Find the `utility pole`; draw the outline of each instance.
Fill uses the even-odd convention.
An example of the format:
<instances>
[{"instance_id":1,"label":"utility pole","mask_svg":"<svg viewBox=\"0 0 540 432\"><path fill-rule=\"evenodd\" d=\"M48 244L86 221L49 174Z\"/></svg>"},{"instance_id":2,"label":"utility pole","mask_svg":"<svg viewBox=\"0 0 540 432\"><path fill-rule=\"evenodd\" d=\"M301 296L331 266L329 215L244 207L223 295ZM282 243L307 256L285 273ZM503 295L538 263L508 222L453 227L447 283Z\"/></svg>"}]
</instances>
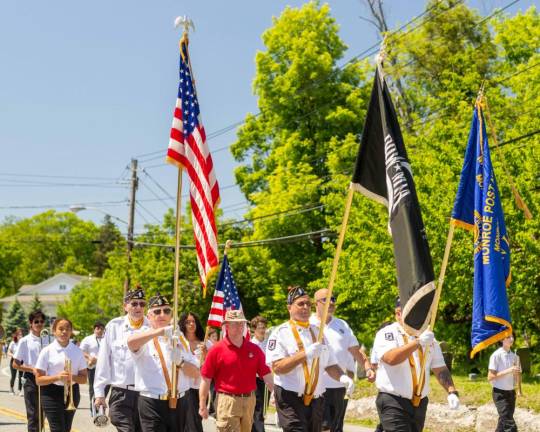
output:
<instances>
[{"instance_id":1,"label":"utility pole","mask_svg":"<svg viewBox=\"0 0 540 432\"><path fill-rule=\"evenodd\" d=\"M135 159L131 159L131 173L130 192L129 209L127 233L127 267L126 278L124 286L124 296L125 296L130 287L130 277L131 255L133 247L133 241L134 221L136 198L136 192L138 185L138 180L137 171L138 161Z\"/></svg>"}]
</instances>

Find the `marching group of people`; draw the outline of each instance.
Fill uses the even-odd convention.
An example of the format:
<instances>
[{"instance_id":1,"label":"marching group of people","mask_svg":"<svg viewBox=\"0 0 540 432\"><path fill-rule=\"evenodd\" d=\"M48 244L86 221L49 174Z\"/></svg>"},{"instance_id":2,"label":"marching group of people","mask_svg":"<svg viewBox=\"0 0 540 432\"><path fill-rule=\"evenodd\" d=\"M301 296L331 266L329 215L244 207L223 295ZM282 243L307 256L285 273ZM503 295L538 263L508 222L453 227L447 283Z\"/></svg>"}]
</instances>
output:
<instances>
[{"instance_id":1,"label":"marching group of people","mask_svg":"<svg viewBox=\"0 0 540 432\"><path fill-rule=\"evenodd\" d=\"M395 304L395 321L380 328L375 337L371 358L366 357L348 323L334 316L337 301L323 289L315 292L313 300L303 287L291 287L287 297L288 320L268 333L266 318L257 315L251 322L252 337L248 336L248 323L242 310L226 311L220 342L214 330L205 333L197 314L190 312L181 313L177 329L172 326L173 309L168 299L158 293L147 301L144 291L139 288L128 292L124 299L124 315L112 320L106 325L95 323L92 334L83 339L79 346L71 342L73 326L70 320L60 317L53 322L51 332L44 331L45 316L40 310L29 314L30 333L26 336L16 333L8 351L12 361L12 392L17 371L22 373L29 432L39 432L46 417L51 432L69 432L80 400L79 384L89 383L92 411L108 408L109 419L119 432L203 432L202 420L209 417L209 406L214 412L218 432L263 432L266 408L273 393L279 426L286 432L342 431L347 401L354 389L355 362L363 365L368 380L375 383L378 390L376 405L380 419L379 432L418 432L423 430L428 400L430 370L447 393L449 407L456 410L460 406L459 395L433 333L427 330L417 337L407 335L402 328L400 299ZM512 417L516 398L508 378L515 369L510 348L512 340L508 337L490 361L488 378L494 386L493 396L500 415L498 431L517 431ZM329 305L322 338L319 334L327 300Z\"/></svg>"}]
</instances>

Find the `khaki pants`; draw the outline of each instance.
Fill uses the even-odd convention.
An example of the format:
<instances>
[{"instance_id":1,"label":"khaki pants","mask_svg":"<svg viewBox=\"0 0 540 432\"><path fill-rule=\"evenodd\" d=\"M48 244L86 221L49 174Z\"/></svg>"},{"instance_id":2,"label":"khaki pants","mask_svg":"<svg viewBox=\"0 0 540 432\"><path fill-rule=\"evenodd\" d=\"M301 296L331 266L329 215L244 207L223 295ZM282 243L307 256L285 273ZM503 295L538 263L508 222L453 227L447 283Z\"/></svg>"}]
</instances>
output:
<instances>
[{"instance_id":1,"label":"khaki pants","mask_svg":"<svg viewBox=\"0 0 540 432\"><path fill-rule=\"evenodd\" d=\"M216 426L218 432L250 432L252 427L253 417L256 399L254 392L248 397L231 396L223 393L217 393Z\"/></svg>"}]
</instances>

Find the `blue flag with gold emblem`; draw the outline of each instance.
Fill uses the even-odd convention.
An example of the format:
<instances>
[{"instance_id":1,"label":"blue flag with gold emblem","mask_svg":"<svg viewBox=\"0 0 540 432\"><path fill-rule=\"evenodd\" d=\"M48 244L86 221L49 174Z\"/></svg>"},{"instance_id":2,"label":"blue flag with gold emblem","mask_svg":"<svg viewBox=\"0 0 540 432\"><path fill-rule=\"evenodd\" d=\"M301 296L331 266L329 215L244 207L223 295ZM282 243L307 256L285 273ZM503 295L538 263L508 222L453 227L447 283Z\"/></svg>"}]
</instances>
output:
<instances>
[{"instance_id":1,"label":"blue flag with gold emblem","mask_svg":"<svg viewBox=\"0 0 540 432\"><path fill-rule=\"evenodd\" d=\"M510 261L510 249L500 197L491 161L485 124L481 105L476 103L458 190L452 214L452 223L474 232L474 267L473 312L471 336L471 358L482 349L511 335L512 329L507 293L506 289L511 280Z\"/></svg>"}]
</instances>

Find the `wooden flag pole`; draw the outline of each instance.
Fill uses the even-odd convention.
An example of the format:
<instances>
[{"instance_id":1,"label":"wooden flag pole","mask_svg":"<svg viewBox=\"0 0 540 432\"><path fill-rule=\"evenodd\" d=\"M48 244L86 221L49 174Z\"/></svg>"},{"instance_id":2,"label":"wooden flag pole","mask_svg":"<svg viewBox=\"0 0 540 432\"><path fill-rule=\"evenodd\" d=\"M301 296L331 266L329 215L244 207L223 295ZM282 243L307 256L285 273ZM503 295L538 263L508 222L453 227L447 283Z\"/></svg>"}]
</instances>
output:
<instances>
[{"instance_id":1,"label":"wooden flag pole","mask_svg":"<svg viewBox=\"0 0 540 432\"><path fill-rule=\"evenodd\" d=\"M175 261L174 280L173 303L173 331L176 332L178 324L178 303L179 281L180 250L181 222L181 202L182 180L182 175L183 171L180 167L178 170L177 190L176 215L175 242ZM176 394L177 382L177 378L176 367L171 367L171 379L173 396Z\"/></svg>"},{"instance_id":2,"label":"wooden flag pole","mask_svg":"<svg viewBox=\"0 0 540 432\"><path fill-rule=\"evenodd\" d=\"M526 219L531 220L533 216L527 205L521 196L516 186L512 176L507 166L506 159L504 155L504 152L500 150L499 145L494 127L491 119L489 107L486 95L482 95L482 99L485 104L486 110L486 115L488 123L490 130L491 136L498 151L497 154L500 154L504 171L509 181L512 192L518 208L523 211L524 215Z\"/></svg>"},{"instance_id":3,"label":"wooden flag pole","mask_svg":"<svg viewBox=\"0 0 540 432\"><path fill-rule=\"evenodd\" d=\"M443 259L439 276L438 283L435 293L434 300L430 311L431 315L428 330L433 330L437 316L438 308L448 262L455 228L454 224L451 220ZM418 397L420 399L425 382L425 376L426 360L429 353L429 344L425 349L421 364L420 377L418 387L417 389L418 393L413 395L413 400Z\"/></svg>"},{"instance_id":4,"label":"wooden flag pole","mask_svg":"<svg viewBox=\"0 0 540 432\"><path fill-rule=\"evenodd\" d=\"M322 342L324 333L324 328L326 324L330 302L338 268L339 260L343 244L347 226L354 194L354 189L350 187L347 195L344 214L334 257L332 269L327 289L328 291L325 302L318 337L318 342ZM314 390L314 374L317 369L318 371L319 359L317 356L312 363L310 374L310 381L307 387L307 395L313 395Z\"/></svg>"}]
</instances>

